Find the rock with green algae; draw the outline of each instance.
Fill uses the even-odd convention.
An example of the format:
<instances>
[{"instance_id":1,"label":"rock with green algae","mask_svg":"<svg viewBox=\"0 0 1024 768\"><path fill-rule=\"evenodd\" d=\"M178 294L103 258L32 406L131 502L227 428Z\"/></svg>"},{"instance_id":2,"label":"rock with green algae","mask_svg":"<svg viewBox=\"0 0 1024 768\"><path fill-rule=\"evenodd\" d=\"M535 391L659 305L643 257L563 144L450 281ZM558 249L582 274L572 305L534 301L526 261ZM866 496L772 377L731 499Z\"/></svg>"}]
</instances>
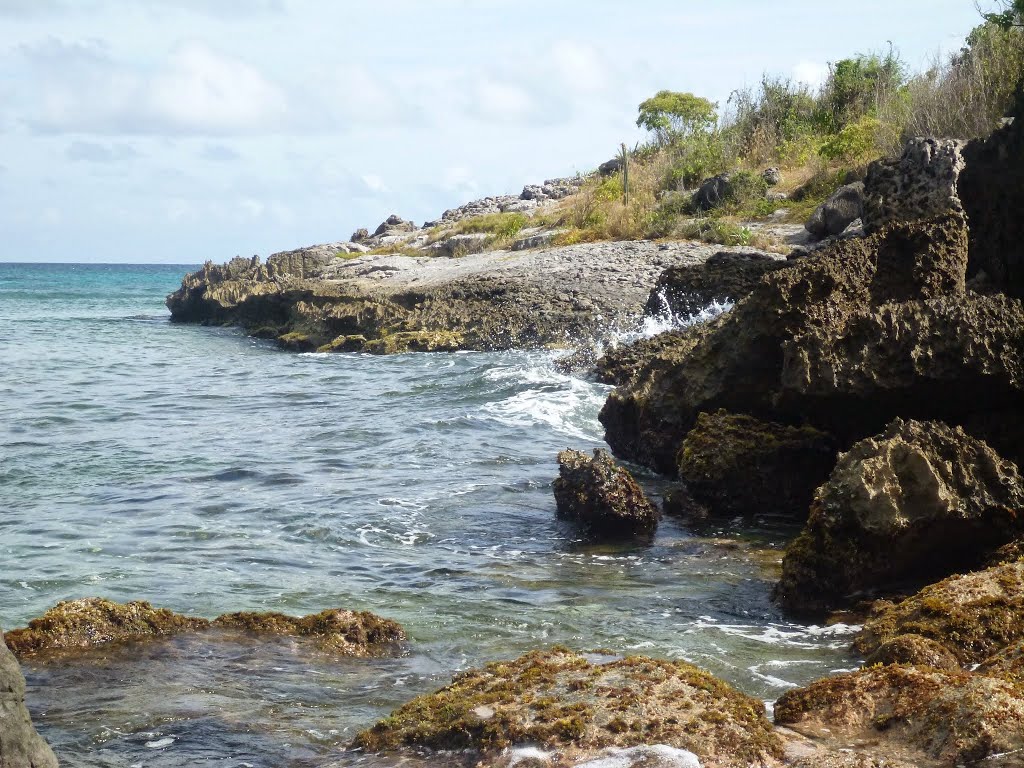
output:
<instances>
[{"instance_id":1,"label":"rock with green algae","mask_svg":"<svg viewBox=\"0 0 1024 768\"><path fill-rule=\"evenodd\" d=\"M943 670L958 670L962 667L955 654L942 643L914 633L900 635L881 643L865 660L865 666L901 664L927 667Z\"/></svg>"},{"instance_id":2,"label":"rock with green algae","mask_svg":"<svg viewBox=\"0 0 1024 768\"><path fill-rule=\"evenodd\" d=\"M877 666L820 680L805 687L786 692L775 704L775 722L824 744L838 747L864 743L875 758L890 757L923 768L934 768L976 763L992 756L1024 750L1024 689L1011 681L963 671L942 671L926 667L898 666Z\"/></svg>"},{"instance_id":3,"label":"rock with green algae","mask_svg":"<svg viewBox=\"0 0 1024 768\"><path fill-rule=\"evenodd\" d=\"M861 441L841 456L827 483L818 490L805 530L788 548L775 594L783 606L795 613L816 614L838 605L855 592L889 588L900 582L922 583L983 564L995 549L1018 536L1024 526L1024 484L1015 465L963 431L940 423L894 420L883 434Z\"/></svg>"},{"instance_id":4,"label":"rock with green algae","mask_svg":"<svg viewBox=\"0 0 1024 768\"><path fill-rule=\"evenodd\" d=\"M914 635L938 643L963 666L981 663L1011 645L1024 640L1024 562L1015 562L945 579L896 604L880 600L854 641L854 649L862 655L870 656L901 636Z\"/></svg>"},{"instance_id":5,"label":"rock with green algae","mask_svg":"<svg viewBox=\"0 0 1024 768\"><path fill-rule=\"evenodd\" d=\"M362 351L373 354L396 354L410 352L451 352L463 349L464 339L461 333L454 331L438 331L416 330L414 331L400 331L384 334L377 338L366 341L362 347Z\"/></svg>"},{"instance_id":6,"label":"rock with green algae","mask_svg":"<svg viewBox=\"0 0 1024 768\"><path fill-rule=\"evenodd\" d=\"M331 610L304 617L292 617L277 613L238 613L226 614L212 621L202 618L181 615L143 601L133 601L123 604L100 598L87 598L59 603L41 617L30 621L28 627L9 631L5 637L8 646L15 655L22 657L45 651L69 651L91 648L117 642L151 639L188 632L200 632L214 628L243 630L255 633L313 637L324 650L343 655L366 656L405 638L404 630L397 623L366 612Z\"/></svg>"},{"instance_id":7,"label":"rock with green algae","mask_svg":"<svg viewBox=\"0 0 1024 768\"><path fill-rule=\"evenodd\" d=\"M618 465L606 451L597 448L591 458L579 451L569 450L558 453L559 476L552 485L559 516L577 523L594 535L616 536L650 532L656 529L661 513L649 500L628 470Z\"/></svg>"},{"instance_id":8,"label":"rock with green algae","mask_svg":"<svg viewBox=\"0 0 1024 768\"><path fill-rule=\"evenodd\" d=\"M514 745L538 745L582 760L601 749L652 744L667 745L695 753L705 768L736 768L765 763L781 757L782 745L765 716L763 704L689 664L638 657L619 659L575 653L564 648L536 651L509 662L497 662L458 674L449 686L411 701L356 737L353 746L371 752L392 752L405 749L470 750L488 758Z\"/></svg>"},{"instance_id":9,"label":"rock with green algae","mask_svg":"<svg viewBox=\"0 0 1024 768\"><path fill-rule=\"evenodd\" d=\"M794 427L718 410L700 414L693 429L686 435L678 454L678 474L696 500L705 504L712 514L741 515L751 516L768 512L781 513L805 519L816 488L826 479L835 464L837 449L834 439L811 426Z\"/></svg>"},{"instance_id":10,"label":"rock with green algae","mask_svg":"<svg viewBox=\"0 0 1024 768\"><path fill-rule=\"evenodd\" d=\"M58 762L51 749L35 730L25 704L26 686L19 664L3 641L3 635L0 631L0 768L57 768Z\"/></svg>"}]
</instances>

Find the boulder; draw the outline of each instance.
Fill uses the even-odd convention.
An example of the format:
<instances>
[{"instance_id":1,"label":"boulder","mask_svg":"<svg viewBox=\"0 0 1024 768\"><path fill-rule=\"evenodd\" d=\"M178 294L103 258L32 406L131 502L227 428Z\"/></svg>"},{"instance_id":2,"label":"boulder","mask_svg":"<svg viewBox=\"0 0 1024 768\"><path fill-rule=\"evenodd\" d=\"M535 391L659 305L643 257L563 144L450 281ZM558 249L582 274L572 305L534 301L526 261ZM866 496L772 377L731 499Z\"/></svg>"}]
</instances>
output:
<instances>
[{"instance_id":1,"label":"boulder","mask_svg":"<svg viewBox=\"0 0 1024 768\"><path fill-rule=\"evenodd\" d=\"M731 174L725 173L710 178L703 181L693 196L692 201L693 207L699 211L708 211L719 207L727 201L732 195Z\"/></svg>"},{"instance_id":2,"label":"boulder","mask_svg":"<svg viewBox=\"0 0 1024 768\"><path fill-rule=\"evenodd\" d=\"M914 766L931 767L977 764L991 756L1024 750L1024 689L1010 681L961 671L942 671L930 668L894 665L876 667L823 679L803 688L786 692L775 704L775 722L824 743L844 747L851 744L869 745L872 755L907 760Z\"/></svg>"},{"instance_id":3,"label":"boulder","mask_svg":"<svg viewBox=\"0 0 1024 768\"><path fill-rule=\"evenodd\" d=\"M970 142L961 150L966 166L960 174L958 191L970 224L970 250L969 277L979 279L990 288L1024 299L1024 216L1020 215L1024 208L1024 115L988 137Z\"/></svg>"},{"instance_id":4,"label":"boulder","mask_svg":"<svg viewBox=\"0 0 1024 768\"><path fill-rule=\"evenodd\" d=\"M896 160L879 160L870 165L863 186L863 220L866 233L874 232L892 224L926 220L952 213L962 214L963 210L957 190L958 179L964 167L964 160L961 153L962 142L949 139L915 138L907 143L900 158Z\"/></svg>"},{"instance_id":5,"label":"boulder","mask_svg":"<svg viewBox=\"0 0 1024 768\"><path fill-rule=\"evenodd\" d=\"M755 252L718 252L700 264L671 267L665 270L652 290L645 308L645 314L652 316L667 316L683 319L693 317L711 305L737 301L749 294L765 275L787 267L788 261L772 255Z\"/></svg>"},{"instance_id":6,"label":"boulder","mask_svg":"<svg viewBox=\"0 0 1024 768\"><path fill-rule=\"evenodd\" d=\"M26 685L18 662L4 643L2 631L0 634L0 768L57 768L58 762L51 749L35 730L25 703Z\"/></svg>"},{"instance_id":7,"label":"boulder","mask_svg":"<svg viewBox=\"0 0 1024 768\"><path fill-rule=\"evenodd\" d=\"M761 172L761 177L768 187L775 187L782 183L782 175L780 169L776 167L770 167Z\"/></svg>"},{"instance_id":8,"label":"boulder","mask_svg":"<svg viewBox=\"0 0 1024 768\"><path fill-rule=\"evenodd\" d=\"M597 448L592 458L579 451L567 450L558 454L559 476L554 482L553 489L559 516L577 523L590 532L599 535L628 535L653 531L657 526L659 513L627 470L617 465L607 452Z\"/></svg>"},{"instance_id":9,"label":"boulder","mask_svg":"<svg viewBox=\"0 0 1024 768\"><path fill-rule=\"evenodd\" d=\"M955 654L942 643L915 633L899 635L878 645L866 658L864 666L903 664L904 665L921 666L944 670L959 670L961 666Z\"/></svg>"},{"instance_id":10,"label":"boulder","mask_svg":"<svg viewBox=\"0 0 1024 768\"><path fill-rule=\"evenodd\" d=\"M623 166L621 158L616 157L601 164L598 168L599 175L604 176L610 176L620 172Z\"/></svg>"},{"instance_id":11,"label":"boulder","mask_svg":"<svg viewBox=\"0 0 1024 768\"><path fill-rule=\"evenodd\" d=\"M895 641L911 635L926 639L940 646L962 666L969 667L983 662L1003 650L1024 640L1024 562L1014 562L945 579L896 604L886 601L878 601L854 642L854 650L870 658Z\"/></svg>"},{"instance_id":12,"label":"boulder","mask_svg":"<svg viewBox=\"0 0 1024 768\"><path fill-rule=\"evenodd\" d=\"M605 655L574 653L562 647L546 651L534 651L512 661L493 663L458 674L448 687L413 700L355 738L353 747L376 753L420 749L468 751L472 759L493 758L503 750L522 744L557 750L574 762L594 757L598 750L656 744L693 752L705 768L738 768L764 764L782 757L781 743L765 717L763 704L685 662L669 662L640 657L619 658Z\"/></svg>"},{"instance_id":13,"label":"boulder","mask_svg":"<svg viewBox=\"0 0 1024 768\"><path fill-rule=\"evenodd\" d=\"M960 419L996 406L998 401L1019 402L1024 385L1024 332L1016 323L1024 314L1024 307L963 295L966 264L966 228L962 217L953 216L930 222L891 227L868 238L837 241L811 258L796 261L761 278L747 297L722 317L696 327L687 347L649 361L630 385L614 390L599 415L614 453L668 474L674 473L676 451L700 413L724 409L784 423L809 422L849 443L878 431L909 406L916 416ZM818 344L836 367L855 366L864 375L849 374L837 381L828 367L815 367L809 347ZM905 338L905 328L884 325L893 312L907 325L913 320L922 333ZM899 375L886 379L893 366Z\"/></svg>"},{"instance_id":14,"label":"boulder","mask_svg":"<svg viewBox=\"0 0 1024 768\"><path fill-rule=\"evenodd\" d=\"M1014 463L1004 460L986 444L943 424L895 419L883 434L861 441L841 456L827 483L818 490L806 527L786 552L776 597L786 608L799 613L816 613L840 603L854 593L893 586L905 581L921 583L981 564L995 548L1013 539L1024 530L1024 484Z\"/></svg>"},{"instance_id":15,"label":"boulder","mask_svg":"<svg viewBox=\"0 0 1024 768\"><path fill-rule=\"evenodd\" d=\"M426 253L430 255L455 258L484 251L494 236L487 233L465 233L452 235L432 244L426 249Z\"/></svg>"},{"instance_id":16,"label":"boulder","mask_svg":"<svg viewBox=\"0 0 1024 768\"><path fill-rule=\"evenodd\" d=\"M349 656L366 656L405 638L404 632L398 624L368 612L330 610L304 617L292 617L277 613L238 613L226 614L212 621L202 618L181 615L143 601L132 601L122 605L99 597L60 602L26 627L7 632L5 638L8 646L15 655L22 657L46 651L75 651L117 642L147 640L188 632L198 632L213 629L233 629L265 634L314 637L323 650Z\"/></svg>"},{"instance_id":17,"label":"boulder","mask_svg":"<svg viewBox=\"0 0 1024 768\"><path fill-rule=\"evenodd\" d=\"M816 487L826 480L835 462L837 450L834 438L810 426L797 427L762 421L749 416L732 414L720 409L712 413L702 413L684 440L678 454L678 475L696 500L703 503L713 515L737 515L782 514L796 519L806 518Z\"/></svg>"},{"instance_id":18,"label":"boulder","mask_svg":"<svg viewBox=\"0 0 1024 768\"><path fill-rule=\"evenodd\" d=\"M815 238L822 239L840 234L856 220L862 217L864 201L864 183L854 182L840 188L816 208L805 225L805 229Z\"/></svg>"},{"instance_id":19,"label":"boulder","mask_svg":"<svg viewBox=\"0 0 1024 768\"><path fill-rule=\"evenodd\" d=\"M354 243L358 243L368 239L370 236L368 230L365 228L359 228L350 236L350 241Z\"/></svg>"}]
</instances>

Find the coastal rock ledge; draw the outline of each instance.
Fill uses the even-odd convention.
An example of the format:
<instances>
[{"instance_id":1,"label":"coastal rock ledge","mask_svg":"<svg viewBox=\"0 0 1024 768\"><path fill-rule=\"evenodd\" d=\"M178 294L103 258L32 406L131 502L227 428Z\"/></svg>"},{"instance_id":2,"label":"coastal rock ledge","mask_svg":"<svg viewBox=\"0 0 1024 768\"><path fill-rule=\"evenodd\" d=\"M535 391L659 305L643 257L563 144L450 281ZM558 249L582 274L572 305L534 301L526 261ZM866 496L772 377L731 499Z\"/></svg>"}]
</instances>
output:
<instances>
[{"instance_id":1,"label":"coastal rock ledge","mask_svg":"<svg viewBox=\"0 0 1024 768\"><path fill-rule=\"evenodd\" d=\"M18 663L3 641L3 635L0 631L0 768L57 768L58 763L50 748L34 729L25 702L26 685Z\"/></svg>"},{"instance_id":2,"label":"coastal rock ledge","mask_svg":"<svg viewBox=\"0 0 1024 768\"><path fill-rule=\"evenodd\" d=\"M721 248L694 243L657 243L644 241L583 244L530 251L495 251L452 258L415 254L352 254L337 243L271 255L264 264L257 258L237 258L221 266L210 263L184 278L181 288L166 298L172 321L240 326L254 335L278 340L285 347L305 351L358 351L381 354L414 351L490 350L570 345L577 340L598 337L641 316L650 291L663 271L669 267L700 264Z\"/></svg>"}]
</instances>

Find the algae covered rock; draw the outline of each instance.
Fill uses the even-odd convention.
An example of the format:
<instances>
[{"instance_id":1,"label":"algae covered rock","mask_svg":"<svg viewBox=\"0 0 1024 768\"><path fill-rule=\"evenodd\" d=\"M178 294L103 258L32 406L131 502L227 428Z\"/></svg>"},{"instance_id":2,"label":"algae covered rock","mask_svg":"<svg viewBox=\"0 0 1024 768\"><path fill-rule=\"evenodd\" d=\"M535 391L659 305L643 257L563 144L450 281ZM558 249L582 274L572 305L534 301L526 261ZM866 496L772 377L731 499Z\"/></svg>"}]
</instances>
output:
<instances>
[{"instance_id":1,"label":"algae covered rock","mask_svg":"<svg viewBox=\"0 0 1024 768\"><path fill-rule=\"evenodd\" d=\"M293 617L278 613L248 612L225 614L212 621L203 618L182 615L163 608L155 608L146 601L133 601L123 604L100 598L88 598L58 603L41 617L30 621L28 627L9 631L4 637L13 654L22 657L44 651L69 651L86 649L118 642L146 640L188 632L200 632L215 629L242 630L258 634L314 637L319 647L332 653L351 656L367 656L406 637L400 625L371 613L335 609L304 617Z\"/></svg>"},{"instance_id":2,"label":"algae covered rock","mask_svg":"<svg viewBox=\"0 0 1024 768\"><path fill-rule=\"evenodd\" d=\"M791 611L815 613L834 605L853 593L888 586L901 581L922 582L980 564L996 548L1018 536L1024 524L1024 485L1015 465L996 454L988 445L942 423L894 420L883 434L861 441L841 456L827 483L818 490L806 527L787 551L775 597Z\"/></svg>"},{"instance_id":3,"label":"algae covered rock","mask_svg":"<svg viewBox=\"0 0 1024 768\"><path fill-rule=\"evenodd\" d=\"M628 470L618 465L606 451L597 448L591 458L579 451L567 450L558 454L559 476L552 484L559 516L577 523L593 534L614 536L653 531L657 526L660 515L658 509L651 503Z\"/></svg>"},{"instance_id":4,"label":"algae covered rock","mask_svg":"<svg viewBox=\"0 0 1024 768\"><path fill-rule=\"evenodd\" d=\"M58 762L50 748L34 729L25 703L26 685L18 662L4 643L2 631L0 634L0 768L56 768Z\"/></svg>"},{"instance_id":5,"label":"algae covered rock","mask_svg":"<svg viewBox=\"0 0 1024 768\"><path fill-rule=\"evenodd\" d=\"M990 756L1024 749L1024 689L1010 681L961 671L940 671L927 667L895 666L875 667L822 680L786 693L775 703L775 722L827 743L843 746L853 743L869 744L871 753L881 756L889 754L919 767L973 764Z\"/></svg>"},{"instance_id":6,"label":"algae covered rock","mask_svg":"<svg viewBox=\"0 0 1024 768\"><path fill-rule=\"evenodd\" d=\"M1015 562L975 572L954 576L924 588L917 594L897 604L880 601L854 641L854 650L869 657L900 636L913 635L936 642L954 656L960 665L965 666L982 662L1011 645L1024 639L1024 562Z\"/></svg>"},{"instance_id":7,"label":"algae covered rock","mask_svg":"<svg viewBox=\"0 0 1024 768\"><path fill-rule=\"evenodd\" d=\"M701 414L684 440L678 454L678 475L696 499L706 504L711 513L749 515L770 512L778 512L805 517L817 486L827 478L836 460L836 444L830 436L812 427L793 427L720 411Z\"/></svg>"},{"instance_id":8,"label":"algae covered rock","mask_svg":"<svg viewBox=\"0 0 1024 768\"><path fill-rule=\"evenodd\" d=\"M636 657L613 660L558 648L543 652L537 650L512 661L494 663L458 674L449 686L410 702L355 738L354 746L370 752L389 752L407 748L428 748L438 750L470 750L491 755L508 747L527 744L571 750L582 756L604 748L659 744L694 752L705 766L746 766L781 757L781 744L764 715L764 705L689 664Z\"/></svg>"},{"instance_id":9,"label":"algae covered rock","mask_svg":"<svg viewBox=\"0 0 1024 768\"><path fill-rule=\"evenodd\" d=\"M961 666L955 654L940 642L917 634L912 633L899 635L880 644L865 660L865 666L899 664L928 667L944 670L959 670Z\"/></svg>"}]
</instances>

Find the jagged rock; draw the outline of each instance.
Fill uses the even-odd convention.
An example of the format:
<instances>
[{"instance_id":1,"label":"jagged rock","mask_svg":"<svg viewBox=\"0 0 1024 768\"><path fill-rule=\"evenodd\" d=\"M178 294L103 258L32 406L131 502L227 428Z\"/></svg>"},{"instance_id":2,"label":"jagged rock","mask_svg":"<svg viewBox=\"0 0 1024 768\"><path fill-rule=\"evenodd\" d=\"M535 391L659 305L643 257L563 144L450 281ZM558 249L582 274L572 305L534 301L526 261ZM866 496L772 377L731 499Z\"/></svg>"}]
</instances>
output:
<instances>
[{"instance_id":1,"label":"jagged rock","mask_svg":"<svg viewBox=\"0 0 1024 768\"><path fill-rule=\"evenodd\" d=\"M761 278L749 296L720 318L700 326L689 349L650 361L631 384L613 391L600 415L608 442L618 456L673 474L676 450L700 413L723 409L783 423L808 422L849 442L874 433L899 414L960 420L1004 402L1019 402L1024 384L1024 333L1017 319L1024 318L1022 305L963 295L966 263L966 231L962 217L953 216L935 221L890 227L868 238L838 241L811 258L798 261ZM820 361L831 362L836 370L811 364ZM885 325L893 315L901 323Z\"/></svg>"},{"instance_id":2,"label":"jagged rock","mask_svg":"<svg viewBox=\"0 0 1024 768\"><path fill-rule=\"evenodd\" d=\"M1024 299L1024 216L1020 215L1024 208L1024 118L1018 118L986 139L969 142L961 151L967 167L960 174L958 190L970 224L970 260L968 274L970 278L981 277L989 288ZM1024 110L1024 96L1020 109Z\"/></svg>"},{"instance_id":3,"label":"jagged rock","mask_svg":"<svg viewBox=\"0 0 1024 768\"><path fill-rule=\"evenodd\" d=\"M258 633L315 637L322 649L343 655L366 656L374 652L376 646L397 642L406 636L400 625L367 612L330 610L304 617L291 617L276 613L242 613L226 614L212 621L198 617L184 616L140 600L120 604L100 597L61 602L24 628L12 630L5 634L7 645L15 655L22 657L46 651L71 651L91 648L110 643L151 639L189 632L198 632L218 628L241 629Z\"/></svg>"},{"instance_id":4,"label":"jagged rock","mask_svg":"<svg viewBox=\"0 0 1024 768\"><path fill-rule=\"evenodd\" d=\"M604 176L610 176L621 171L622 169L622 162L621 158L616 157L601 164L598 168L599 175Z\"/></svg>"},{"instance_id":5,"label":"jagged rock","mask_svg":"<svg viewBox=\"0 0 1024 768\"><path fill-rule=\"evenodd\" d=\"M864 182L863 220L866 232L875 232L891 224L925 220L954 213L964 213L957 190L957 183L965 162L960 152L964 143L949 139L915 138L907 143L899 160L879 160L871 164Z\"/></svg>"},{"instance_id":6,"label":"jagged rock","mask_svg":"<svg viewBox=\"0 0 1024 768\"><path fill-rule=\"evenodd\" d=\"M761 421L748 416L732 414L720 409L713 413L702 413L684 440L678 454L678 474L696 500L705 504L712 514L752 516L765 513L782 513L799 519L805 517L818 485L826 479L835 463L837 449L834 438L812 427L796 427Z\"/></svg>"},{"instance_id":7,"label":"jagged rock","mask_svg":"<svg viewBox=\"0 0 1024 768\"><path fill-rule=\"evenodd\" d=\"M655 529L660 515L656 507L651 503L628 471L617 465L607 452L597 449L592 458L579 451L567 450L558 454L559 476L554 482L553 488L559 516L576 522L594 534L611 536L647 532Z\"/></svg>"},{"instance_id":8,"label":"jagged rock","mask_svg":"<svg viewBox=\"0 0 1024 768\"><path fill-rule=\"evenodd\" d=\"M999 457L988 445L942 423L923 423L896 419L882 435L861 441L841 456L827 483L819 489L805 529L787 550L776 596L785 607L796 612L813 613L832 606L855 592L889 586L902 581L920 582L982 564L992 551L1024 531L1024 484L1015 465Z\"/></svg>"},{"instance_id":9,"label":"jagged rock","mask_svg":"<svg viewBox=\"0 0 1024 768\"><path fill-rule=\"evenodd\" d=\"M25 702L26 689L25 680L17 661L4 643L2 631L0 633L0 768L57 768L58 762L51 749L34 729Z\"/></svg>"},{"instance_id":10,"label":"jagged rock","mask_svg":"<svg viewBox=\"0 0 1024 768\"><path fill-rule=\"evenodd\" d=\"M479 253L485 250L493 235L485 233L463 233L449 236L429 246L427 252L435 256L442 256L452 258L456 258L474 253Z\"/></svg>"},{"instance_id":11,"label":"jagged rock","mask_svg":"<svg viewBox=\"0 0 1024 768\"><path fill-rule=\"evenodd\" d=\"M966 574L953 576L923 589L915 595L896 604L881 600L877 603L854 642L854 648L857 652L870 657L891 642L908 635L916 635L938 644L962 666L978 664L1014 644L1024 640L1024 562L1015 562Z\"/></svg>"},{"instance_id":12,"label":"jagged rock","mask_svg":"<svg viewBox=\"0 0 1024 768\"><path fill-rule=\"evenodd\" d=\"M350 236L350 241L356 243L369 239L370 236L368 230L365 228L359 228Z\"/></svg>"},{"instance_id":13,"label":"jagged rock","mask_svg":"<svg viewBox=\"0 0 1024 768\"><path fill-rule=\"evenodd\" d=\"M683 350L691 350L699 337L697 333L685 328L668 331L605 351L593 364L594 376L599 382L612 385L621 386L631 383L644 367L663 354L673 357L679 354Z\"/></svg>"},{"instance_id":14,"label":"jagged rock","mask_svg":"<svg viewBox=\"0 0 1024 768\"><path fill-rule=\"evenodd\" d=\"M414 232L417 228L413 222L405 220L396 214L392 214L383 222L378 227L375 231L373 236L377 237L398 232Z\"/></svg>"},{"instance_id":15,"label":"jagged rock","mask_svg":"<svg viewBox=\"0 0 1024 768\"><path fill-rule=\"evenodd\" d=\"M699 211L708 211L720 206L729 199L732 194L731 174L725 173L710 178L702 182L692 198L692 206Z\"/></svg>"},{"instance_id":16,"label":"jagged rock","mask_svg":"<svg viewBox=\"0 0 1024 768\"><path fill-rule=\"evenodd\" d=\"M493 758L502 750L518 745L535 745L557 749L575 762L594 757L597 751L611 747L628 747L658 744L694 752L706 768L746 768L782 757L782 745L765 718L762 702L740 693L690 664L635 657L620 659L557 649L531 652L513 661L494 663L458 674L449 686L410 702L355 738L354 746L370 752L394 752L405 749L468 750L482 758Z\"/></svg>"},{"instance_id":17,"label":"jagged rock","mask_svg":"<svg viewBox=\"0 0 1024 768\"><path fill-rule=\"evenodd\" d=\"M949 766L980 763L987 757L1024 749L1024 689L1012 682L978 674L897 665L876 667L831 677L785 693L775 704L775 722L824 743L842 747L852 743L869 744L873 756L893 756L919 766Z\"/></svg>"},{"instance_id":18,"label":"jagged rock","mask_svg":"<svg viewBox=\"0 0 1024 768\"><path fill-rule=\"evenodd\" d=\"M782 175L780 169L776 167L771 167L766 169L762 172L761 177L768 187L775 187L782 183Z\"/></svg>"},{"instance_id":19,"label":"jagged rock","mask_svg":"<svg viewBox=\"0 0 1024 768\"><path fill-rule=\"evenodd\" d=\"M715 303L722 304L744 298L760 281L763 276L789 266L786 260L767 254L755 252L718 252L701 264L672 267L664 271L652 290L645 309L646 314L652 316L668 315L679 318L690 318Z\"/></svg>"},{"instance_id":20,"label":"jagged rock","mask_svg":"<svg viewBox=\"0 0 1024 768\"><path fill-rule=\"evenodd\" d=\"M841 234L856 220L862 217L865 185L861 182L854 182L840 188L816 208L805 225L805 229L815 238L821 239Z\"/></svg>"}]
</instances>

